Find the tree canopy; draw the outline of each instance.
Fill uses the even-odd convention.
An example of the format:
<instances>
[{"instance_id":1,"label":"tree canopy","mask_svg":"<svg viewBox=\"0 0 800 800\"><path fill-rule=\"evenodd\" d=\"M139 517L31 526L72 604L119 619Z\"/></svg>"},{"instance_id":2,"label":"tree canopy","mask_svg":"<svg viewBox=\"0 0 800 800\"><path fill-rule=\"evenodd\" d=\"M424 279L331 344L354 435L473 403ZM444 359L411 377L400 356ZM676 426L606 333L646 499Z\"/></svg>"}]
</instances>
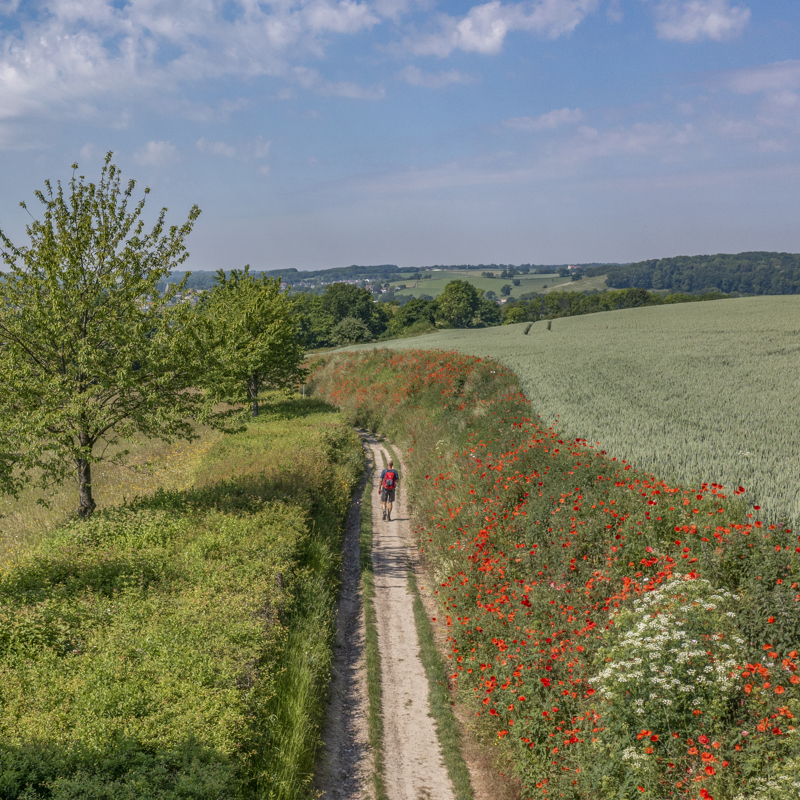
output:
<instances>
[{"instance_id":1,"label":"tree canopy","mask_svg":"<svg viewBox=\"0 0 800 800\"><path fill-rule=\"evenodd\" d=\"M457 328L463 328L469 326L480 305L480 295L474 285L464 280L456 280L448 283L437 299L437 307L441 318L447 323Z\"/></svg>"},{"instance_id":2,"label":"tree canopy","mask_svg":"<svg viewBox=\"0 0 800 800\"><path fill-rule=\"evenodd\" d=\"M31 479L44 486L73 474L77 480L80 515L91 514L96 505L92 493L92 464L105 458L124 459L126 452L115 447L139 434L164 440L193 437L190 419L197 410L200 397L187 391L195 378L196 366L184 336L187 329L181 322L189 309L174 301L179 284L161 294L156 287L188 255L184 242L201 210L194 205L184 223L166 228L164 207L147 233L142 216L148 191L130 208L135 182L131 180L123 189L120 172L108 153L97 185L77 174L77 163L67 187L49 182L34 194L43 207L43 217L27 224L28 245L18 247L0 230L3 260L10 271L0 277L0 380L5 390L0 394L0 434L4 447L0 456L2 489L15 494Z\"/></svg>"},{"instance_id":3,"label":"tree canopy","mask_svg":"<svg viewBox=\"0 0 800 800\"><path fill-rule=\"evenodd\" d=\"M279 278L255 277L249 273L249 265L242 270L233 270L227 277L223 270L218 271L214 288L207 294L198 310L199 322L203 330L201 338L205 344L199 357L202 362L202 384L206 387L209 402L251 403L253 417L259 414L259 396L264 388L285 389L296 386L305 373L302 367L304 352L298 337L298 331L287 293L281 292Z\"/></svg>"}]
</instances>

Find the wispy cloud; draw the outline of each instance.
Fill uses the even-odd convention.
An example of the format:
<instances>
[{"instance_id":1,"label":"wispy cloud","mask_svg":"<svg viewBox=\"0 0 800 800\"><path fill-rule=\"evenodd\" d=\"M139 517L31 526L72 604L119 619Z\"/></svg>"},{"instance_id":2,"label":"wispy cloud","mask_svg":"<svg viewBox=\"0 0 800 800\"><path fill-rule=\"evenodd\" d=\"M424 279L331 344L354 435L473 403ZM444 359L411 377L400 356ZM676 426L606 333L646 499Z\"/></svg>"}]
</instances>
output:
<instances>
[{"instance_id":1,"label":"wispy cloud","mask_svg":"<svg viewBox=\"0 0 800 800\"><path fill-rule=\"evenodd\" d=\"M530 117L526 116L507 119L502 123L507 127L518 130L533 132L547 130L552 130L563 125L580 122L583 118L583 112L579 109L562 108L554 110L536 117Z\"/></svg>"},{"instance_id":2,"label":"wispy cloud","mask_svg":"<svg viewBox=\"0 0 800 800\"><path fill-rule=\"evenodd\" d=\"M730 0L658 0L655 4L656 28L659 37L668 40L687 42L709 39L717 41L731 39L740 35L749 22L751 15L750 9L743 5L732 6Z\"/></svg>"},{"instance_id":3,"label":"wispy cloud","mask_svg":"<svg viewBox=\"0 0 800 800\"><path fill-rule=\"evenodd\" d=\"M196 142L197 149L206 154L227 157L233 157L236 153L236 148L227 144L223 141L210 142L203 137Z\"/></svg>"},{"instance_id":4,"label":"wispy cloud","mask_svg":"<svg viewBox=\"0 0 800 800\"><path fill-rule=\"evenodd\" d=\"M454 84L466 84L474 82L475 79L456 70L441 71L434 73L425 73L418 67L414 65L409 65L399 72L399 77L404 81L410 85L429 89L439 89Z\"/></svg>"},{"instance_id":5,"label":"wispy cloud","mask_svg":"<svg viewBox=\"0 0 800 800\"><path fill-rule=\"evenodd\" d=\"M305 67L295 67L291 73L294 80L305 89L311 90L321 95L366 100L382 100L385 96L385 90L383 86L371 87L365 87L351 81L326 81L316 69Z\"/></svg>"},{"instance_id":6,"label":"wispy cloud","mask_svg":"<svg viewBox=\"0 0 800 800\"><path fill-rule=\"evenodd\" d=\"M466 15L460 18L442 14L437 18L435 31L415 34L406 39L406 48L413 54L446 57L456 50L486 54L495 54L502 50L505 38L509 32L519 30L533 33L553 39L572 32L588 14L597 7L597 0L536 0L529 2L504 4L499 0L472 7Z\"/></svg>"},{"instance_id":7,"label":"wispy cloud","mask_svg":"<svg viewBox=\"0 0 800 800\"><path fill-rule=\"evenodd\" d=\"M800 88L800 60L788 60L769 64L733 70L718 74L718 82L738 93L744 94L781 92Z\"/></svg>"},{"instance_id":8,"label":"wispy cloud","mask_svg":"<svg viewBox=\"0 0 800 800\"><path fill-rule=\"evenodd\" d=\"M178 153L177 147L168 141L154 141L150 140L145 147L135 151L133 155L135 161L142 166L162 166L176 160Z\"/></svg>"},{"instance_id":9,"label":"wispy cloud","mask_svg":"<svg viewBox=\"0 0 800 800\"><path fill-rule=\"evenodd\" d=\"M26 12L20 4L6 0L0 6L0 15L17 15L16 25L5 29L0 21L0 119L30 117L99 114L104 100L117 97L122 86L129 101L177 91L181 86L212 78L270 76L282 77L290 73L290 64L302 58L321 56L330 37L355 35L380 23L381 19L368 3L354 0L275 0L261 4L247 0L208 0L202 4L186 0L131 0L123 5L113 0L53 0L35 11ZM330 91L347 97L358 93L350 85L333 86Z\"/></svg>"}]
</instances>

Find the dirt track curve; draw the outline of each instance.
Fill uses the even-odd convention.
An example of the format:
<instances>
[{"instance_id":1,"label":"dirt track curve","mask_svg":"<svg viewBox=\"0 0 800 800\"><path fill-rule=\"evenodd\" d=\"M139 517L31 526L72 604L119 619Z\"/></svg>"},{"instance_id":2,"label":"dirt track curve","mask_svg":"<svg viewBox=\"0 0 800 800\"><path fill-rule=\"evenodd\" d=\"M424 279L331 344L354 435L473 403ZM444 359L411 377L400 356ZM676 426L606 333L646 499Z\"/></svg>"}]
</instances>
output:
<instances>
[{"instance_id":1,"label":"dirt track curve","mask_svg":"<svg viewBox=\"0 0 800 800\"><path fill-rule=\"evenodd\" d=\"M379 475L390 455L374 437L364 435L374 469L372 485L373 558L376 620L382 671L382 702L384 729L384 780L389 800L454 800L453 788L445 768L428 701L428 684L419 655L419 647L407 574L414 554L403 487L403 465L398 465L400 481L391 521L382 521L378 493ZM324 750L320 760L314 785L325 800L363 800L374 796L372 781L372 757L368 743L363 618L358 575L360 498L354 505L345 539L342 596L337 622L337 648L329 709L323 736Z\"/></svg>"}]
</instances>

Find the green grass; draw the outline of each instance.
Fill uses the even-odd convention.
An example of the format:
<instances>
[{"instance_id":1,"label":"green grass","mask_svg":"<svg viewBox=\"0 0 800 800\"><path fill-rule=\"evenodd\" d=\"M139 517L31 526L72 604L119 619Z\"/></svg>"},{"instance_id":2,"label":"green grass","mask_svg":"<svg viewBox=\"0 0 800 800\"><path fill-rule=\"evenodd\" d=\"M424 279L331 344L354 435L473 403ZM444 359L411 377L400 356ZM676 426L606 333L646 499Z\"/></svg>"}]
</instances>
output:
<instances>
[{"instance_id":1,"label":"green grass","mask_svg":"<svg viewBox=\"0 0 800 800\"><path fill-rule=\"evenodd\" d=\"M370 743L374 756L373 782L375 793L375 800L386 800L387 796L384 780L383 729L381 663L374 599L375 594L372 555L372 477L374 465L368 477L362 502L360 526L360 562L365 620L365 649L369 706L368 726Z\"/></svg>"},{"instance_id":2,"label":"green grass","mask_svg":"<svg viewBox=\"0 0 800 800\"><path fill-rule=\"evenodd\" d=\"M586 438L618 457L673 481L688 483L717 482L731 490L739 485L746 487L749 502L759 504L772 519L800 520L800 482L796 479L800 454L797 365L800 354L800 297L771 296L624 310L553 320L534 323L524 336L527 323L470 331L442 331L424 338L424 349L441 349L494 358L516 372L536 414L548 425L555 424L566 436ZM419 348L420 342L399 340L387 344L396 349Z\"/></svg>"},{"instance_id":3,"label":"green grass","mask_svg":"<svg viewBox=\"0 0 800 800\"><path fill-rule=\"evenodd\" d=\"M24 550L0 581L0 798L104 798L177 800L181 798L297 798L304 795L311 774L329 670L338 581L342 524L364 461L359 441L338 415L319 401L281 403L240 434L218 440L197 467L193 488L158 492L125 505L96 513L89 522L69 522Z\"/></svg>"},{"instance_id":4,"label":"green grass","mask_svg":"<svg viewBox=\"0 0 800 800\"><path fill-rule=\"evenodd\" d=\"M193 483L195 470L213 444L220 439L221 434L202 427L197 430L199 438L191 442L166 443L155 440L138 439L127 445L130 455L126 466L102 461L93 466L94 495L99 508L107 508L144 496L152 496L158 489L177 490L189 488ZM78 504L76 484L71 480L46 492L31 488L24 490L18 498L0 497L0 571L6 569L27 549L36 545L52 531L67 522L76 512Z\"/></svg>"}]
</instances>

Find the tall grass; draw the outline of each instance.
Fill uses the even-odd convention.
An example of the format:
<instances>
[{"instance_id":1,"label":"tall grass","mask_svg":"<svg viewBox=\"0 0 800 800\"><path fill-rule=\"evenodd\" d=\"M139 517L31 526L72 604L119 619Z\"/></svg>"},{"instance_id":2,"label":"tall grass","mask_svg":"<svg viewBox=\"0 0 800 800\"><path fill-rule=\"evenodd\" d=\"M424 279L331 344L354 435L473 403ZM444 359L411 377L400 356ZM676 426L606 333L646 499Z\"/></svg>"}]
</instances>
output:
<instances>
[{"instance_id":1,"label":"tall grass","mask_svg":"<svg viewBox=\"0 0 800 800\"><path fill-rule=\"evenodd\" d=\"M221 434L210 429L201 427L197 429L198 438L190 442L167 443L156 440L136 440L128 445L130 455L125 465L108 462L97 463L93 468L93 486L95 498L100 508L109 508L137 498L151 496L158 490L183 490L193 486L195 471L214 444L219 441ZM25 489L18 498L0 497L0 570L7 569L19 555L37 544L51 532L66 522L77 510L77 483L72 480L44 491L33 488Z\"/></svg>"}]
</instances>

